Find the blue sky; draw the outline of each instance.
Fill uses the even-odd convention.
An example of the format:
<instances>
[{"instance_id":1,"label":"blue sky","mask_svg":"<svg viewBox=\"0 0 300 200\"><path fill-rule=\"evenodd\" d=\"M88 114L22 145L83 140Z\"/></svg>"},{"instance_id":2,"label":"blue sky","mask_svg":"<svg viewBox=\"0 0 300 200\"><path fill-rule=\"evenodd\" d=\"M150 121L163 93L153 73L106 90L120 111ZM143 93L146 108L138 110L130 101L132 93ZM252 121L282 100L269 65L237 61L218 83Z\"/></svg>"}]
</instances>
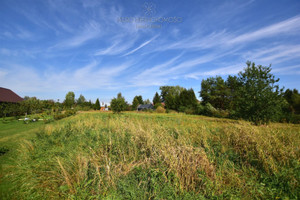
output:
<instances>
[{"instance_id":1,"label":"blue sky","mask_svg":"<svg viewBox=\"0 0 300 200\"><path fill-rule=\"evenodd\" d=\"M300 88L300 0L269 1L257 0L231 0L227 1L197 0L178 1L170 0L54 0L0 0L0 87L10 88L21 96L35 96L41 99L53 99L62 101L68 91L74 91L77 98L81 93L88 99L108 102L120 91L130 103L135 95L142 95L144 99L152 99L159 86L166 85L178 85L188 88L193 88L197 96L200 89L201 80L208 77L219 75L225 78L230 74L236 74L244 68L247 60L253 61L257 64L266 65L272 64L273 72L275 76L280 78L280 85L286 88Z\"/></svg>"}]
</instances>

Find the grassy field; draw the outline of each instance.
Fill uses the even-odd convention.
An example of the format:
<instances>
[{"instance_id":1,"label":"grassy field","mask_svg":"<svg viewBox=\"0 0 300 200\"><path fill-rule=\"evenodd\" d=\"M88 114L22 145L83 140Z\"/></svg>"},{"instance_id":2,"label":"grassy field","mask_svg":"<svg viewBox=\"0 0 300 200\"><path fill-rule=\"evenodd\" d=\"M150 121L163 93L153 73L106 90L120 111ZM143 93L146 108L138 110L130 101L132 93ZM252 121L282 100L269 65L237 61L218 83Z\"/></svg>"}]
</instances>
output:
<instances>
[{"instance_id":1,"label":"grassy field","mask_svg":"<svg viewBox=\"0 0 300 200\"><path fill-rule=\"evenodd\" d=\"M39 122L26 125L20 122L14 121L4 124L0 121L0 147L6 146L10 151L0 157L1 165L1 194L0 199L297 199L300 195L299 185L300 177L299 149L300 145L300 125L274 123L267 126L253 126L248 122L178 114L168 114L126 113L118 115L110 113L94 113L83 113L49 124Z\"/></svg>"},{"instance_id":2,"label":"grassy field","mask_svg":"<svg viewBox=\"0 0 300 200\"><path fill-rule=\"evenodd\" d=\"M5 169L11 168L15 164L14 159L18 154L18 149L20 149L20 144L22 144L24 140L29 139L34 137L36 132L38 132L39 128L43 127L44 125L43 123L39 122L34 123L26 124L22 121L18 121L12 118L9 118L4 121L1 118L0 123L0 199L11 199L9 198L10 193L8 193L8 189L12 186L10 181L4 181L3 177L5 176Z\"/></svg>"}]
</instances>

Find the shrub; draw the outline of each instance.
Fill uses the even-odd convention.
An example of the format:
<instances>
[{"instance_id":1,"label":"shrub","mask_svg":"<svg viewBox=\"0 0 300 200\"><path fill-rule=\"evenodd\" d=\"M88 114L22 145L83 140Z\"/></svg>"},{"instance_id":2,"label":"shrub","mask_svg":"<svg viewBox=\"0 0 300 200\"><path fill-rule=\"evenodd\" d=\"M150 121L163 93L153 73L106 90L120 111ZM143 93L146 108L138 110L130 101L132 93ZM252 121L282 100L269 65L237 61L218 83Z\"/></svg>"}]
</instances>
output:
<instances>
[{"instance_id":1,"label":"shrub","mask_svg":"<svg viewBox=\"0 0 300 200\"><path fill-rule=\"evenodd\" d=\"M58 120L71 116L76 114L76 110L70 109L68 111L67 109L64 113L60 113L56 114L53 116L54 120Z\"/></svg>"},{"instance_id":2,"label":"shrub","mask_svg":"<svg viewBox=\"0 0 300 200\"><path fill-rule=\"evenodd\" d=\"M216 117L221 118L225 118L229 116L229 112L225 110L215 109L217 110L213 112L213 116Z\"/></svg>"},{"instance_id":3,"label":"shrub","mask_svg":"<svg viewBox=\"0 0 300 200\"><path fill-rule=\"evenodd\" d=\"M196 110L195 109L191 107L187 107L187 109L186 107L184 111L186 114L190 114L191 115L196 113Z\"/></svg>"},{"instance_id":4,"label":"shrub","mask_svg":"<svg viewBox=\"0 0 300 200\"><path fill-rule=\"evenodd\" d=\"M289 122L296 124L300 124L300 115L298 114L293 114L291 118L291 121Z\"/></svg>"},{"instance_id":5,"label":"shrub","mask_svg":"<svg viewBox=\"0 0 300 200\"><path fill-rule=\"evenodd\" d=\"M65 118L66 116L67 115L61 113L59 114L54 115L54 120L59 120Z\"/></svg>"},{"instance_id":6,"label":"shrub","mask_svg":"<svg viewBox=\"0 0 300 200\"><path fill-rule=\"evenodd\" d=\"M69 116L77 114L76 113L76 111L71 109L70 110L66 110L64 114L68 117Z\"/></svg>"},{"instance_id":7,"label":"shrub","mask_svg":"<svg viewBox=\"0 0 300 200\"><path fill-rule=\"evenodd\" d=\"M156 110L157 113L165 113L166 111L166 109L162 108L164 107L158 106Z\"/></svg>"},{"instance_id":8,"label":"shrub","mask_svg":"<svg viewBox=\"0 0 300 200\"><path fill-rule=\"evenodd\" d=\"M210 103L207 103L204 107L204 114L209 116L213 116L217 111Z\"/></svg>"},{"instance_id":9,"label":"shrub","mask_svg":"<svg viewBox=\"0 0 300 200\"><path fill-rule=\"evenodd\" d=\"M185 106L180 106L178 109L179 112L185 112L186 108Z\"/></svg>"},{"instance_id":10,"label":"shrub","mask_svg":"<svg viewBox=\"0 0 300 200\"><path fill-rule=\"evenodd\" d=\"M156 103L154 106L155 110L156 109L159 107L165 107L161 104L163 103Z\"/></svg>"},{"instance_id":11,"label":"shrub","mask_svg":"<svg viewBox=\"0 0 300 200\"><path fill-rule=\"evenodd\" d=\"M152 109L144 109L143 112L153 113L155 111Z\"/></svg>"},{"instance_id":12,"label":"shrub","mask_svg":"<svg viewBox=\"0 0 300 200\"><path fill-rule=\"evenodd\" d=\"M0 156L1 156L8 152L9 150L7 147L3 146L1 147L0 148Z\"/></svg>"},{"instance_id":13,"label":"shrub","mask_svg":"<svg viewBox=\"0 0 300 200\"><path fill-rule=\"evenodd\" d=\"M168 109L166 109L166 113L178 113L176 110Z\"/></svg>"},{"instance_id":14,"label":"shrub","mask_svg":"<svg viewBox=\"0 0 300 200\"><path fill-rule=\"evenodd\" d=\"M205 114L205 106L201 105L203 104L198 104L196 108L196 114L203 115Z\"/></svg>"}]
</instances>

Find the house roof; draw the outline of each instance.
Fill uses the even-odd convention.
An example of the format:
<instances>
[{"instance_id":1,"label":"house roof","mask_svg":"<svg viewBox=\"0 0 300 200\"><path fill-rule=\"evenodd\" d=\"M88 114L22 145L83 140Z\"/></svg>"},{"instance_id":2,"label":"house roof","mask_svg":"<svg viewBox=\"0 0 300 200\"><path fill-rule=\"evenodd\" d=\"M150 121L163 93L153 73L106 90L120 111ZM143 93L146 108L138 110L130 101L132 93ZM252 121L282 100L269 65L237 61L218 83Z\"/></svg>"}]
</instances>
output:
<instances>
[{"instance_id":1,"label":"house roof","mask_svg":"<svg viewBox=\"0 0 300 200\"><path fill-rule=\"evenodd\" d=\"M139 109L148 109L153 108L153 105L151 104L141 104L143 105L139 105L138 108Z\"/></svg>"},{"instance_id":2,"label":"house roof","mask_svg":"<svg viewBox=\"0 0 300 200\"><path fill-rule=\"evenodd\" d=\"M15 93L9 89L4 88L0 87L0 102L11 102L15 103L18 102L23 101L23 98L22 98Z\"/></svg>"}]
</instances>

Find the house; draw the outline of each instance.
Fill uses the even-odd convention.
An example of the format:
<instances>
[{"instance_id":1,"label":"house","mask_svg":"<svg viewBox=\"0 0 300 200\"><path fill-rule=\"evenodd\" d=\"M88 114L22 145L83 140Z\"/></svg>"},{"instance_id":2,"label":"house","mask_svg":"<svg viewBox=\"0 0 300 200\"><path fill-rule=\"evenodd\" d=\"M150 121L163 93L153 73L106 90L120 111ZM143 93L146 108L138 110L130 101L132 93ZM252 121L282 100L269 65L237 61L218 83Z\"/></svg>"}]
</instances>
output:
<instances>
[{"instance_id":1,"label":"house","mask_svg":"<svg viewBox=\"0 0 300 200\"><path fill-rule=\"evenodd\" d=\"M17 103L23 101L23 98L22 98L15 93L9 89L4 88L0 87L0 103Z\"/></svg>"},{"instance_id":2,"label":"house","mask_svg":"<svg viewBox=\"0 0 300 200\"><path fill-rule=\"evenodd\" d=\"M101 101L100 110L101 111L108 111L108 105L106 103L102 102Z\"/></svg>"},{"instance_id":3,"label":"house","mask_svg":"<svg viewBox=\"0 0 300 200\"><path fill-rule=\"evenodd\" d=\"M137 110L140 111L152 109L153 111L154 107L152 104L142 104L138 106Z\"/></svg>"}]
</instances>

